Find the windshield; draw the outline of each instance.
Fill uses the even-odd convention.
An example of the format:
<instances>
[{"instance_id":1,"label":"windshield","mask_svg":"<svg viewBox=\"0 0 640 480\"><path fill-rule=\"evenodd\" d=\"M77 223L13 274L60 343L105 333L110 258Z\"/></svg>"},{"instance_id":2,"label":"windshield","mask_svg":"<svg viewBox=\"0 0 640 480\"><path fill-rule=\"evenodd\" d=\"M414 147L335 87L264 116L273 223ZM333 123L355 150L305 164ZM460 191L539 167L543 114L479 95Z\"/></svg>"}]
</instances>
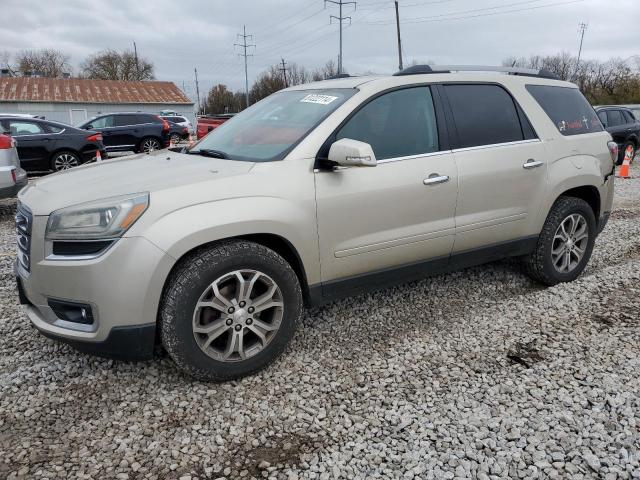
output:
<instances>
[{"instance_id":1,"label":"windshield","mask_svg":"<svg viewBox=\"0 0 640 480\"><path fill-rule=\"evenodd\" d=\"M191 149L188 153L208 155L214 152L217 157L260 162L281 159L307 135L315 127L357 91L353 89L323 89L315 90L285 91L274 94L259 102L226 122L214 130Z\"/></svg>"}]
</instances>

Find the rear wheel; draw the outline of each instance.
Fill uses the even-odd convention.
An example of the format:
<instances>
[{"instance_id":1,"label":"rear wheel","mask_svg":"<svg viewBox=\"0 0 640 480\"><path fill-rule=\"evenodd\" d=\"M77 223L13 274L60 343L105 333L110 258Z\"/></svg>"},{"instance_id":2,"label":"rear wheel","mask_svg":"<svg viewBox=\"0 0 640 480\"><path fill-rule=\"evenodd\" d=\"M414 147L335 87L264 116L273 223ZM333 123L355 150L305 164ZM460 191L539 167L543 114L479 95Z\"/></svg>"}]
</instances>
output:
<instances>
[{"instance_id":1,"label":"rear wheel","mask_svg":"<svg viewBox=\"0 0 640 480\"><path fill-rule=\"evenodd\" d=\"M140 143L139 152L149 153L153 151L161 149L160 142L154 138L149 137L143 139Z\"/></svg>"},{"instance_id":2,"label":"rear wheel","mask_svg":"<svg viewBox=\"0 0 640 480\"><path fill-rule=\"evenodd\" d=\"M51 169L56 172L66 170L80 165L80 161L79 157L75 153L68 151L61 151L63 152L58 152L52 157L51 164Z\"/></svg>"},{"instance_id":3,"label":"rear wheel","mask_svg":"<svg viewBox=\"0 0 640 480\"><path fill-rule=\"evenodd\" d=\"M560 197L553 206L546 220L535 250L525 258L525 266L529 275L535 280L546 285L551 286L559 283L572 281L579 276L586 266L592 253L596 235L596 222L594 213L589 204L581 199L573 197Z\"/></svg>"},{"instance_id":4,"label":"rear wheel","mask_svg":"<svg viewBox=\"0 0 640 480\"><path fill-rule=\"evenodd\" d=\"M197 251L185 258L170 278L160 308L160 326L163 345L179 367L196 378L219 381L241 377L253 373L271 363L284 349L292 337L302 310L302 297L298 278L289 264L274 251L253 242L236 241L223 243Z\"/></svg>"}]
</instances>

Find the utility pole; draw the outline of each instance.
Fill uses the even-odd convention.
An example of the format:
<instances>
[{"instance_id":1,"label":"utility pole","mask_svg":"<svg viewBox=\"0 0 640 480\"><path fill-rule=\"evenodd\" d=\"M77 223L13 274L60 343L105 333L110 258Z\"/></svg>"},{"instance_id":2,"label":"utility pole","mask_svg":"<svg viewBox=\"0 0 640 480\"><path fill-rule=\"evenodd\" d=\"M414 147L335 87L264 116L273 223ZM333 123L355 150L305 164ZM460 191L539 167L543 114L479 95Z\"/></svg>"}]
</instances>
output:
<instances>
[{"instance_id":1,"label":"utility pole","mask_svg":"<svg viewBox=\"0 0 640 480\"><path fill-rule=\"evenodd\" d=\"M397 38L398 48L399 66L399 70L402 72L403 68L402 47L401 40L400 19L399 16L399 4L398 0L395 0L396 21L397 25Z\"/></svg>"},{"instance_id":2,"label":"utility pole","mask_svg":"<svg viewBox=\"0 0 640 480\"><path fill-rule=\"evenodd\" d=\"M286 71L287 73L286 63L283 57L281 60L282 67L278 69L283 72L284 82L285 88L289 87L288 86L287 77Z\"/></svg>"},{"instance_id":3,"label":"utility pole","mask_svg":"<svg viewBox=\"0 0 640 480\"><path fill-rule=\"evenodd\" d=\"M135 41L133 41L134 51L135 62L136 72L136 81L140 81L139 65L137 51L137 47Z\"/></svg>"},{"instance_id":4,"label":"utility pole","mask_svg":"<svg viewBox=\"0 0 640 480\"><path fill-rule=\"evenodd\" d=\"M588 27L588 24L581 22L579 26L580 31L581 33L581 37L579 50L574 75L574 80L577 75L579 70L579 66L581 58L581 55L585 33Z\"/></svg>"},{"instance_id":5,"label":"utility pole","mask_svg":"<svg viewBox=\"0 0 640 480\"><path fill-rule=\"evenodd\" d=\"M247 49L256 46L255 44L247 44L247 40L250 40L254 37L251 35L246 35L246 26L243 26L243 34L238 34L238 37L242 38L242 44L234 44L234 46L242 47L244 52L239 55L244 57L245 73L245 89L246 103L247 109L249 106L249 98L248 75L248 65L247 61L248 57L253 55L247 54Z\"/></svg>"},{"instance_id":6,"label":"utility pole","mask_svg":"<svg viewBox=\"0 0 640 480\"><path fill-rule=\"evenodd\" d=\"M357 8L357 1L331 0L324 0L325 4L325 9L327 3L331 3L339 6L339 16L330 15L330 23L334 18L338 21L340 25L339 32L339 49L338 74L339 75L343 73L343 21L348 19L351 23L351 17L343 17L343 5L354 5L354 9Z\"/></svg>"},{"instance_id":7,"label":"utility pole","mask_svg":"<svg viewBox=\"0 0 640 480\"><path fill-rule=\"evenodd\" d=\"M197 114L199 114L201 105L200 103L199 86L197 72L197 68L194 68L195 78L195 82L197 97Z\"/></svg>"}]
</instances>

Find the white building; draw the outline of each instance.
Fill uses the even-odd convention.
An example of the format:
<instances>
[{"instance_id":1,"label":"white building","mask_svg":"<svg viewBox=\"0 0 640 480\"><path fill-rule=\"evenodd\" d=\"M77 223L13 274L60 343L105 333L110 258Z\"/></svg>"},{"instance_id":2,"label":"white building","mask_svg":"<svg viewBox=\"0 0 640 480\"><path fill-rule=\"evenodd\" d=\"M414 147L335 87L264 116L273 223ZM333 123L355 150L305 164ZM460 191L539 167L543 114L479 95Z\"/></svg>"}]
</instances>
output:
<instances>
[{"instance_id":1,"label":"white building","mask_svg":"<svg viewBox=\"0 0 640 480\"><path fill-rule=\"evenodd\" d=\"M13 113L40 115L47 119L73 125L77 125L90 118L99 114L118 112L145 112L158 114L163 110L171 110L186 117L195 125L194 103L172 82L152 81L136 82L107 80L38 78L28 77L0 77L0 114Z\"/></svg>"}]
</instances>

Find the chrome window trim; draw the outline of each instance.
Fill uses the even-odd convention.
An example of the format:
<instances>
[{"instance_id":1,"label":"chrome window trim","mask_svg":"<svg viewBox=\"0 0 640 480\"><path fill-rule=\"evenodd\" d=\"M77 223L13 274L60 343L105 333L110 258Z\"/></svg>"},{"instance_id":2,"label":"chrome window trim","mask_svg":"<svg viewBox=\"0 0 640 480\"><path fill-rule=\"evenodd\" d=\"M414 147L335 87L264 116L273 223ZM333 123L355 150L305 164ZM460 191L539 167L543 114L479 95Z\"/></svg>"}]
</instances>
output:
<instances>
[{"instance_id":1,"label":"chrome window trim","mask_svg":"<svg viewBox=\"0 0 640 480\"><path fill-rule=\"evenodd\" d=\"M527 140L523 140L493 144L483 145L470 147L466 147L454 149L451 151L454 153L486 149L491 148L524 144L535 143L541 143L541 139L529 139Z\"/></svg>"},{"instance_id":2,"label":"chrome window trim","mask_svg":"<svg viewBox=\"0 0 640 480\"><path fill-rule=\"evenodd\" d=\"M450 150L440 150L442 151L431 152L420 154L398 157L394 157L386 159L378 160L376 164L381 164L392 163L402 161L415 159L419 158L437 156L446 154L450 154L454 151Z\"/></svg>"}]
</instances>

